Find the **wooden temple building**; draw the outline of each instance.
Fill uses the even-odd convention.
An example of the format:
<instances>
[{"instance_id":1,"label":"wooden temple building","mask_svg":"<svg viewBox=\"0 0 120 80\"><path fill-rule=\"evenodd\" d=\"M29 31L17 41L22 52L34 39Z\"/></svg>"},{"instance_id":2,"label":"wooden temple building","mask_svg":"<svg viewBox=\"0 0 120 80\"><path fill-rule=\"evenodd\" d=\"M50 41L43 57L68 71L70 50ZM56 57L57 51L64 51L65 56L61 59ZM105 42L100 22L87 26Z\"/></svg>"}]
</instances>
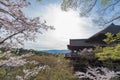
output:
<instances>
[{"instance_id":1,"label":"wooden temple building","mask_svg":"<svg viewBox=\"0 0 120 80\"><path fill-rule=\"evenodd\" d=\"M120 25L116 25L112 23L112 24L107 27L99 32L92 36L87 39L70 39L70 44L68 45L67 46L70 51L71 49L71 52L66 54L65 53L65 58L68 59L72 60L73 70L75 71L79 71L84 70L84 67L80 67L81 65L83 66L87 66L84 64L79 64L81 63L80 61L82 57L84 61L84 55L87 55L87 63L89 63L93 66L101 64L101 62L96 62L96 59L92 58L94 59L89 58L91 54L93 54L92 50L93 52L93 49L97 46L99 46L104 47L109 45L107 44L102 40L106 38L106 35L105 34L109 32L109 33L116 34L120 32ZM114 44L115 46L117 42L114 42L112 45Z\"/></svg>"},{"instance_id":2,"label":"wooden temple building","mask_svg":"<svg viewBox=\"0 0 120 80\"><path fill-rule=\"evenodd\" d=\"M102 40L106 38L105 34L108 32L113 33L111 34L116 34L120 32L120 25L116 25L112 23L112 24L107 27L94 35L87 39L70 39L70 44L68 45L67 46L70 51L71 49L71 53L73 54L77 52L86 48L88 49L92 48L92 49L96 47L97 46L99 46L104 47L108 45ZM70 57L71 56L69 52L68 54L65 55L65 57Z\"/></svg>"}]
</instances>

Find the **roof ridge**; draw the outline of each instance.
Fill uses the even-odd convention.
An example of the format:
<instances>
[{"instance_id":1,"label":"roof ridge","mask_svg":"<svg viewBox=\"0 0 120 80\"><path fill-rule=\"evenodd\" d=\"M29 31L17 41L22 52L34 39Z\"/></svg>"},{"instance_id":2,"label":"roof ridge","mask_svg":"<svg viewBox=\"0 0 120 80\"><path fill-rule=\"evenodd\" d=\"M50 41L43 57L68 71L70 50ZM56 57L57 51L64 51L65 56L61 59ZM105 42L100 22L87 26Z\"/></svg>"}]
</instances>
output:
<instances>
[{"instance_id":1,"label":"roof ridge","mask_svg":"<svg viewBox=\"0 0 120 80\"><path fill-rule=\"evenodd\" d=\"M101 33L103 33L103 34L107 32L109 32L113 33L111 32L116 33L116 32L113 32L116 31L116 28L113 27L117 27L117 29L118 31L117 32L119 31L120 31L120 30L119 30L118 30L120 27L120 25L117 25L113 23L109 25L105 28L98 32L92 36L88 38L88 40L96 36ZM110 32L110 30L111 30L111 31ZM118 27L119 27L119 28L118 28ZM112 30L113 30L113 31L112 31Z\"/></svg>"}]
</instances>

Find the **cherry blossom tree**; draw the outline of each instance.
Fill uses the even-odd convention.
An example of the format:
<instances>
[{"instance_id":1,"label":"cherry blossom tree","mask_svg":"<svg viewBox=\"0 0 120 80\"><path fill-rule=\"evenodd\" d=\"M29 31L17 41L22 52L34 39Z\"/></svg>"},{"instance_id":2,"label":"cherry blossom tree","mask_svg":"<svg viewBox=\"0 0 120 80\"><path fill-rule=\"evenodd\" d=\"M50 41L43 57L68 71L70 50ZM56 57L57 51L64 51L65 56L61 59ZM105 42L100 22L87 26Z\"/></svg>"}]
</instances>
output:
<instances>
[{"instance_id":1,"label":"cherry blossom tree","mask_svg":"<svg viewBox=\"0 0 120 80\"><path fill-rule=\"evenodd\" d=\"M46 22L44 22L40 21L39 17L31 18L26 17L26 16L23 11L22 9L27 6L31 3L26 0L0 0L0 45L8 46L15 45L19 43L19 44L23 44L24 39L25 40L29 40L34 41L36 37L36 33L42 33L43 30L54 29L52 26L48 26L47 27Z\"/></svg>"},{"instance_id":2,"label":"cherry blossom tree","mask_svg":"<svg viewBox=\"0 0 120 80\"><path fill-rule=\"evenodd\" d=\"M86 73L82 72L76 72L76 75L78 75L80 79L83 78L87 78L91 80L111 80L112 78L119 77L120 73L120 71L114 72L116 71L112 71L107 68L100 67L94 68L88 67L90 68L88 68Z\"/></svg>"}]
</instances>

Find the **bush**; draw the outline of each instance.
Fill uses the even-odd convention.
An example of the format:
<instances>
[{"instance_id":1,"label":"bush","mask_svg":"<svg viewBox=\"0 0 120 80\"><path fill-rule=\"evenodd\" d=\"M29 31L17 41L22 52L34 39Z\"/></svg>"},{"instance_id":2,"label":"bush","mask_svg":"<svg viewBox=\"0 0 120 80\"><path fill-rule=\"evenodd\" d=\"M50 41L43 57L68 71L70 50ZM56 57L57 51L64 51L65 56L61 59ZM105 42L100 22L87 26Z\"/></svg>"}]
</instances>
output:
<instances>
[{"instance_id":1,"label":"bush","mask_svg":"<svg viewBox=\"0 0 120 80\"><path fill-rule=\"evenodd\" d=\"M53 56L31 56L26 58L26 59L32 61L30 60L34 60L38 62L40 63L38 64L46 65L47 66L44 70L40 71L38 75L36 76L34 80L73 80L77 79L77 76L74 75L72 69L72 68L69 63L69 60L64 59L63 55L61 55L57 57Z\"/></svg>"},{"instance_id":2,"label":"bush","mask_svg":"<svg viewBox=\"0 0 120 80\"><path fill-rule=\"evenodd\" d=\"M3 76L5 76L7 72L6 71L4 68L1 68L0 71L0 77Z\"/></svg>"},{"instance_id":3,"label":"bush","mask_svg":"<svg viewBox=\"0 0 120 80\"><path fill-rule=\"evenodd\" d=\"M116 60L120 60L120 44L116 45L118 46L112 47L107 47L103 48L103 51L99 53L96 54L96 57L98 57L100 61L101 60L109 60L107 59Z\"/></svg>"}]
</instances>

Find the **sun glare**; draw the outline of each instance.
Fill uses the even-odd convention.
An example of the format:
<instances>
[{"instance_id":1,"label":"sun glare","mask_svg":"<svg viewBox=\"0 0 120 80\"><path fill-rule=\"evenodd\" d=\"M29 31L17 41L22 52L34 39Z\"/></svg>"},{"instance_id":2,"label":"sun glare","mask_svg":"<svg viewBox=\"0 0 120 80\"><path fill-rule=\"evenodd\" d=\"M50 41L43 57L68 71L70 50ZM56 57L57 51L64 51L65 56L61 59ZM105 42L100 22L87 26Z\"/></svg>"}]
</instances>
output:
<instances>
[{"instance_id":1,"label":"sun glare","mask_svg":"<svg viewBox=\"0 0 120 80\"><path fill-rule=\"evenodd\" d=\"M72 10L71 10L67 12L63 11L58 7L51 7L51 8L50 10L46 10L48 11L44 13L46 13L45 16L43 16L45 20L46 20L49 25L53 25L54 26L56 30L55 31L51 31L53 32L52 35L52 36L56 37L60 39L66 39L66 40L74 38L74 39L78 38L82 38L89 37L85 33L85 29L87 24L86 23L82 18L80 18L78 13ZM53 11L50 11L51 10Z\"/></svg>"},{"instance_id":2,"label":"sun glare","mask_svg":"<svg viewBox=\"0 0 120 80\"><path fill-rule=\"evenodd\" d=\"M65 49L68 47L65 45L69 44L69 39L73 39L88 38L90 35L91 37L91 32L93 28L91 28L91 26L93 27L91 20L84 18L80 18L79 13L75 11L71 10L67 12L61 10L60 6L51 4L52 5L47 5L49 6L42 8L44 9L40 11L40 13L36 14L41 17L41 15L43 19L45 19L48 25L51 25L55 27L55 30L49 30L48 32L44 32L44 34L42 35L38 35L41 37L37 37L41 40L37 40L36 45L40 44L38 45L42 46L47 46L48 49ZM56 44L60 43L59 44L59 45ZM92 33L94 34L93 31Z\"/></svg>"}]
</instances>

